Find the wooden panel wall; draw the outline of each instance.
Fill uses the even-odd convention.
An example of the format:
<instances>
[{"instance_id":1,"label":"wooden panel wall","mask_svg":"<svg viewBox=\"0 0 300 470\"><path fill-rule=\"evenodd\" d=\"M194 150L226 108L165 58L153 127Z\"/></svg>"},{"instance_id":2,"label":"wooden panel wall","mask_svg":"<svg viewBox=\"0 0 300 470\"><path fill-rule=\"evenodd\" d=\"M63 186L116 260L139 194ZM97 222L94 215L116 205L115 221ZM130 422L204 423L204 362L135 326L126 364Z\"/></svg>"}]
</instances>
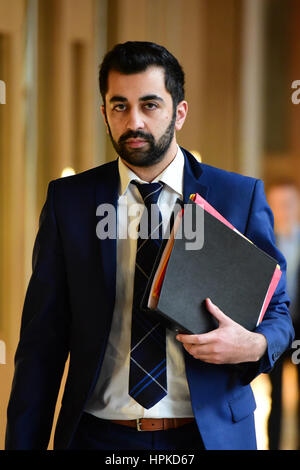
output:
<instances>
[{"instance_id":1,"label":"wooden panel wall","mask_svg":"<svg viewBox=\"0 0 300 470\"><path fill-rule=\"evenodd\" d=\"M39 28L40 32L39 63L39 142L38 150L39 156L39 202L45 197L45 187L52 178L59 177L64 167L72 167L77 173L105 161L105 147L100 154L97 144L97 134L104 133L104 127L99 119L100 115L100 105L97 78L98 64L106 47L105 43L100 50L97 41L97 4L95 0L48 0L39 3Z\"/></svg>"},{"instance_id":2,"label":"wooden panel wall","mask_svg":"<svg viewBox=\"0 0 300 470\"><path fill-rule=\"evenodd\" d=\"M24 106L24 89L20 78L23 74L23 55L25 16L25 1L21 0L6 2L2 0L0 4L0 42L1 46L0 67L0 78L6 82L6 104L0 105L0 228L1 232L0 243L0 339L5 345L6 364L0 364L0 449L4 434L7 398L12 377L12 364L18 333L20 310L23 302L24 290L24 240L23 236L24 222L24 198L25 182L23 177L25 165L23 157L25 121L23 116Z\"/></svg>"},{"instance_id":3,"label":"wooden panel wall","mask_svg":"<svg viewBox=\"0 0 300 470\"><path fill-rule=\"evenodd\" d=\"M69 165L77 172L90 168L106 161L105 144L105 127L100 116L100 98L97 81L98 65L106 49L106 0L0 0L0 79L6 82L6 104L0 104L0 322L1 360L5 346L6 364L0 364L0 450L4 445L4 432L6 424L6 411L13 371L13 359L19 335L21 313L26 289L31 271L31 255L38 224L38 219L45 197L48 184L51 179L60 177L63 169Z\"/></svg>"},{"instance_id":4,"label":"wooden panel wall","mask_svg":"<svg viewBox=\"0 0 300 470\"><path fill-rule=\"evenodd\" d=\"M241 31L245 3L253 0L20 0L0 0L0 79L6 82L6 104L0 104L0 340L5 340L7 365L0 365L0 449L3 442L6 407L13 367L13 356L18 338L21 310L30 271L30 260L38 219L49 181L60 176L63 168L70 166L79 172L116 157L105 132L99 111L100 99L97 80L98 66L105 51L116 43L131 40L148 40L164 44L181 62L186 74L186 96L189 103L189 114L184 127L178 135L178 142L188 149L200 152L204 162L237 172L241 165L239 142L240 136L241 102L240 98L242 39ZM260 154L266 176L284 171L296 175L300 182L299 160L300 144L299 131L300 107L288 102L287 148L283 155ZM286 35L287 72L283 91L279 85L275 93L288 94L292 80L300 80L299 29L300 12L298 0L262 0L266 6L271 3L276 8L287 8L289 29ZM264 119L272 118L267 111Z\"/></svg>"},{"instance_id":5,"label":"wooden panel wall","mask_svg":"<svg viewBox=\"0 0 300 470\"><path fill-rule=\"evenodd\" d=\"M292 94L296 91L292 87L293 82L300 79L300 45L299 36L300 4L299 0L266 0L265 35L265 72L264 76L265 84L264 90L265 104L265 146L262 158L264 172L263 176L267 184L281 177L293 179L300 186L300 105L292 103Z\"/></svg>"}]
</instances>

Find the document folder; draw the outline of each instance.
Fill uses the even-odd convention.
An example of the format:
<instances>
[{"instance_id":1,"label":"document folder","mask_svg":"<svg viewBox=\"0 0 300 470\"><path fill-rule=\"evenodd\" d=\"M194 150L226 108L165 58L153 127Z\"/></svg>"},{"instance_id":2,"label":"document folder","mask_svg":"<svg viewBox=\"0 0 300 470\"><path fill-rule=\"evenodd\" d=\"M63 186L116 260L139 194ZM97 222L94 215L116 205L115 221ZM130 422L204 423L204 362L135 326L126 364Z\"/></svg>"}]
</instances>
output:
<instances>
[{"instance_id":1,"label":"document folder","mask_svg":"<svg viewBox=\"0 0 300 470\"><path fill-rule=\"evenodd\" d=\"M142 302L141 307L164 322L167 327L177 332L196 334L207 332L217 327L217 322L206 309L205 300L208 297L229 317L251 331L262 321L264 314L275 291L281 275L281 271L277 261L259 248L245 237L199 195L191 195L189 203L174 216L174 222L168 239L164 241L151 275ZM192 246L190 236L186 236L185 224L191 224L202 232L203 243L200 247Z\"/></svg>"}]
</instances>

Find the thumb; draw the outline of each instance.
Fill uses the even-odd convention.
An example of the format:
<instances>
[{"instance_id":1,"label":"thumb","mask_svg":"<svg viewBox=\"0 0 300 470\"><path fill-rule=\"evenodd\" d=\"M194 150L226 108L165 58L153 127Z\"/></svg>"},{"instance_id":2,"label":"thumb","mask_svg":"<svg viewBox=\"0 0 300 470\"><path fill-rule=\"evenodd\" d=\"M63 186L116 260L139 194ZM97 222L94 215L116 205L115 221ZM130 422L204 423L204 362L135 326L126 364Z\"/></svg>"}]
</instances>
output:
<instances>
[{"instance_id":1,"label":"thumb","mask_svg":"<svg viewBox=\"0 0 300 470\"><path fill-rule=\"evenodd\" d=\"M219 324L228 322L228 319L230 322L230 318L221 311L211 300L212 299L207 298L206 301L206 306L208 310L216 319L219 323Z\"/></svg>"}]
</instances>

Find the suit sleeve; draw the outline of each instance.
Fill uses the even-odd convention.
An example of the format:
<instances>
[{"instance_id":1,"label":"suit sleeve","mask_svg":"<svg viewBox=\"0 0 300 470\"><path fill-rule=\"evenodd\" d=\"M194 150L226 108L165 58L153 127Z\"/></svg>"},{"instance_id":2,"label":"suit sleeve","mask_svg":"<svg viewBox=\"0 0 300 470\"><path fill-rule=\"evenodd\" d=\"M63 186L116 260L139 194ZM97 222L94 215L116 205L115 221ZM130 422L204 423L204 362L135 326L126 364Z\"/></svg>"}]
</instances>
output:
<instances>
[{"instance_id":1,"label":"suit sleeve","mask_svg":"<svg viewBox=\"0 0 300 470\"><path fill-rule=\"evenodd\" d=\"M269 373L276 361L281 355L290 345L294 336L294 332L291 319L288 308L289 306L289 299L286 292L286 262L282 254L276 247L273 226L274 222L273 215L265 197L263 181L257 179L254 191L245 235L263 250L278 261L282 271L282 275L276 290L262 321L255 331L262 334L266 337L268 345L265 355L256 363L248 364L248 367L242 366L244 382L248 383L260 373Z\"/></svg>"},{"instance_id":2,"label":"suit sleeve","mask_svg":"<svg viewBox=\"0 0 300 470\"><path fill-rule=\"evenodd\" d=\"M15 357L15 370L7 414L6 450L20 450L46 449L48 444L51 431L54 411L61 380L68 352L68 333L69 315L68 294L62 246L55 217L54 189L55 185L52 181L48 189L47 199L40 216L40 225L33 252L33 270L27 291L23 310L19 343L17 349Z\"/></svg>"}]
</instances>

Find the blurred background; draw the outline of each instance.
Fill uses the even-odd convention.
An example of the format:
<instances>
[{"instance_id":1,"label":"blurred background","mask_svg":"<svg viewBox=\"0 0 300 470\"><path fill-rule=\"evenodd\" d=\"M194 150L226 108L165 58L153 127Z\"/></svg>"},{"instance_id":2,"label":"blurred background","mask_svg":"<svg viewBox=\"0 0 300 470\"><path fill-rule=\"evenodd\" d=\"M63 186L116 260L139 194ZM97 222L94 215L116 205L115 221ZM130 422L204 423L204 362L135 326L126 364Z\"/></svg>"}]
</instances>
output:
<instances>
[{"instance_id":1,"label":"blurred background","mask_svg":"<svg viewBox=\"0 0 300 470\"><path fill-rule=\"evenodd\" d=\"M157 42L165 46L179 59L186 73L186 97L189 103L189 114L183 130L178 134L178 141L205 163L264 179L267 190L275 180L283 179L297 187L300 183L300 108L296 80L300 80L300 0L0 0L0 450L4 447L7 403L13 374L13 359L18 339L23 302L31 271L31 255L41 209L44 202L49 181L69 173L82 171L115 158L100 115L100 99L97 80L98 68L105 52L115 44L129 40L145 40ZM281 432L276 445L281 449L298 449L298 387L297 370L288 354L282 369L282 379L272 384L267 375L254 380L253 387L257 399L256 422L259 449L269 449L268 419L272 406L272 387L282 391L282 417L271 426ZM277 399L276 410L281 409Z\"/></svg>"}]
</instances>

